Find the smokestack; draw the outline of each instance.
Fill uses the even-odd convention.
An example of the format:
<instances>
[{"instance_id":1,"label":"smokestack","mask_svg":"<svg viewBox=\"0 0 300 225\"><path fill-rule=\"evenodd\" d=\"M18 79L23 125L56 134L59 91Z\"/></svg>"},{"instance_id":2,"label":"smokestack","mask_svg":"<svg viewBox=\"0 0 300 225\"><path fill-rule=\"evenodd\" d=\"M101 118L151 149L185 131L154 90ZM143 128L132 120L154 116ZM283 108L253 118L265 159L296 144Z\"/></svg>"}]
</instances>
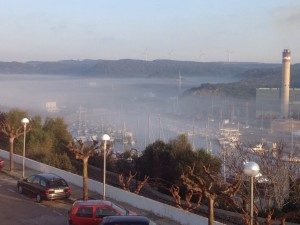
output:
<instances>
[{"instance_id":1,"label":"smokestack","mask_svg":"<svg viewBox=\"0 0 300 225\"><path fill-rule=\"evenodd\" d=\"M289 98L290 80L290 67L291 53L289 49L284 49L283 53L282 54L282 78L281 97L281 116L284 118L288 118L289 108Z\"/></svg>"}]
</instances>

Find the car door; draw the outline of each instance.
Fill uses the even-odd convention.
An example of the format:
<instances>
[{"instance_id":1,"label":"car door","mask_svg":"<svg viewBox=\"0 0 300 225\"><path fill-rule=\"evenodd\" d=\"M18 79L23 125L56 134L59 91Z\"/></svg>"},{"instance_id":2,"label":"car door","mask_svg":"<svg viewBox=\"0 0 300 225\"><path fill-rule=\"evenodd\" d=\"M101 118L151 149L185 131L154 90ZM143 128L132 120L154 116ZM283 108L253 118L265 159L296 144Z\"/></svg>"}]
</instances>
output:
<instances>
[{"instance_id":1,"label":"car door","mask_svg":"<svg viewBox=\"0 0 300 225\"><path fill-rule=\"evenodd\" d=\"M33 180L34 180L36 176L35 175L31 175L33 176L29 176L26 180L25 178L22 182L22 185L23 191L29 194L32 194L33 189L32 191Z\"/></svg>"},{"instance_id":2,"label":"car door","mask_svg":"<svg viewBox=\"0 0 300 225\"><path fill-rule=\"evenodd\" d=\"M116 215L120 216L121 214L121 213L115 210L108 206L97 206L95 210L95 220L97 225L101 222L102 222L103 218L106 216L116 216Z\"/></svg>"},{"instance_id":3,"label":"car door","mask_svg":"<svg viewBox=\"0 0 300 225\"><path fill-rule=\"evenodd\" d=\"M39 176L35 176L33 180L32 179L31 188L32 188L31 192L35 197L37 193L38 194L42 194L41 195L43 194L43 189L42 191L43 187L40 184L41 178Z\"/></svg>"},{"instance_id":4,"label":"car door","mask_svg":"<svg viewBox=\"0 0 300 225\"><path fill-rule=\"evenodd\" d=\"M96 222L94 216L93 210L94 210L92 206L79 206L79 208L78 208L74 218L73 220L74 222L72 223L76 224L81 225L79 224L90 225L96 225L100 224Z\"/></svg>"}]
</instances>

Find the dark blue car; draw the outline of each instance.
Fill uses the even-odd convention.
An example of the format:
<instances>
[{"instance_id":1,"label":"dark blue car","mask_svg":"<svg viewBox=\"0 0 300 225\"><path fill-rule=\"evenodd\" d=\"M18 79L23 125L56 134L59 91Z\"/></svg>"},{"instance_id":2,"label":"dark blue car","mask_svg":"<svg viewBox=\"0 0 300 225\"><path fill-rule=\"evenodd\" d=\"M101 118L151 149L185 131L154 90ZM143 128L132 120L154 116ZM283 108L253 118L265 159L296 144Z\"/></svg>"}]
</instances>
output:
<instances>
[{"instance_id":1,"label":"dark blue car","mask_svg":"<svg viewBox=\"0 0 300 225\"><path fill-rule=\"evenodd\" d=\"M62 199L69 198L71 193L70 188L66 181L58 175L50 173L39 173L41 174L36 174L24 179L19 180L17 183L18 192L21 193L25 193L31 195L35 197L37 202L41 202L43 200L47 200Z\"/></svg>"},{"instance_id":2,"label":"dark blue car","mask_svg":"<svg viewBox=\"0 0 300 225\"><path fill-rule=\"evenodd\" d=\"M99 225L156 225L155 223L148 218L144 216L106 216L108 217L104 217L102 221Z\"/></svg>"}]
</instances>

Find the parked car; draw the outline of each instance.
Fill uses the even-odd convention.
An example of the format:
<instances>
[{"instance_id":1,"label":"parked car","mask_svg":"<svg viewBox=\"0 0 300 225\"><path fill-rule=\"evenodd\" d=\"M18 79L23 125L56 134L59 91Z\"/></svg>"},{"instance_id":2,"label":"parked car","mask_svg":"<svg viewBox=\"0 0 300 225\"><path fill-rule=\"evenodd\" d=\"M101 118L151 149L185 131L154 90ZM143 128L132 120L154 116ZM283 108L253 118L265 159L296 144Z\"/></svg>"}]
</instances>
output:
<instances>
[{"instance_id":1,"label":"parked car","mask_svg":"<svg viewBox=\"0 0 300 225\"><path fill-rule=\"evenodd\" d=\"M4 167L4 160L0 159L0 172Z\"/></svg>"},{"instance_id":2,"label":"parked car","mask_svg":"<svg viewBox=\"0 0 300 225\"><path fill-rule=\"evenodd\" d=\"M36 174L24 179L19 180L17 183L18 192L21 193L25 193L30 195L35 196L37 202L41 202L43 200L49 200L69 198L71 194L70 188L68 184L64 179L57 175L52 173L39 173L41 174Z\"/></svg>"},{"instance_id":3,"label":"parked car","mask_svg":"<svg viewBox=\"0 0 300 225\"><path fill-rule=\"evenodd\" d=\"M153 221L148 218L144 216L108 216L104 218L103 218L102 222L98 225L157 225Z\"/></svg>"},{"instance_id":4,"label":"parked car","mask_svg":"<svg viewBox=\"0 0 300 225\"><path fill-rule=\"evenodd\" d=\"M103 218L107 216L122 216L135 215L137 214L133 212L126 209L115 204L110 201L98 200L88 200L84 201L82 200L78 200L73 203L73 204L70 210L69 211L69 224L72 225L99 225Z\"/></svg>"}]
</instances>

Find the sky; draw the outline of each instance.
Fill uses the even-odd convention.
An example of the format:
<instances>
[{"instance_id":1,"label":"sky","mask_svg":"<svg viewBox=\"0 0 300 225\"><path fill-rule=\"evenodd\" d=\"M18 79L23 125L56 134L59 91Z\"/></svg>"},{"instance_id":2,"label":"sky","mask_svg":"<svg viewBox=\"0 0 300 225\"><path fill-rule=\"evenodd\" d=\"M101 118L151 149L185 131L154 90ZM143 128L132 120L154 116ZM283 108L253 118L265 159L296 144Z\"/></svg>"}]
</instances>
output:
<instances>
[{"instance_id":1,"label":"sky","mask_svg":"<svg viewBox=\"0 0 300 225\"><path fill-rule=\"evenodd\" d=\"M124 59L136 59L145 60L166 59L186 61L201 61L206 62L219 61L244 62L281 63L283 49L291 49L292 63L300 63L300 0L253 0L249 1L233 0L105 0L0 0L0 26L1 30L0 41L0 61L16 61L20 62L97 59L111 60Z\"/></svg>"}]
</instances>

